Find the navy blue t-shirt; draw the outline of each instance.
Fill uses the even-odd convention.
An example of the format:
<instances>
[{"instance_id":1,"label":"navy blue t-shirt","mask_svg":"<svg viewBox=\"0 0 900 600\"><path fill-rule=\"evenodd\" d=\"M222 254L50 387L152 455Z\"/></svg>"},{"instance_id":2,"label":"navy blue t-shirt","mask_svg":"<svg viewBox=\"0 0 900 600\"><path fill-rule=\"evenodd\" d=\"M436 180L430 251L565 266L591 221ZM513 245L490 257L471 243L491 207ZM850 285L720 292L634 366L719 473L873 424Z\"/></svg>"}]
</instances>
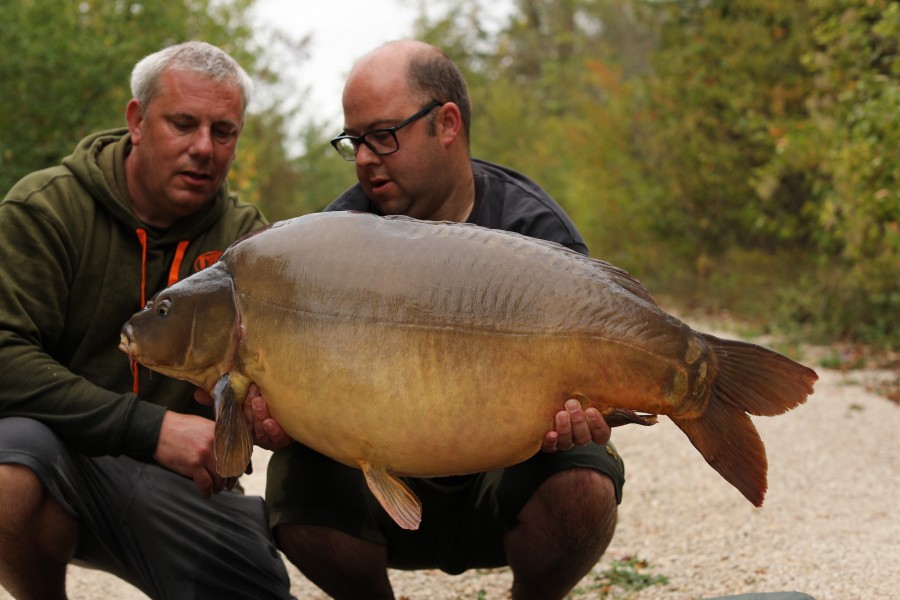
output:
<instances>
[{"instance_id":1,"label":"navy blue t-shirt","mask_svg":"<svg viewBox=\"0 0 900 600\"><path fill-rule=\"evenodd\" d=\"M572 222L559 205L535 183L520 173L482 160L472 159L475 188L475 203L467 222L485 227L519 233L530 237L557 242L586 256L589 252L583 239ZM352 210L380 214L376 206L364 193L360 185L356 184L345 192L326 207L325 211Z\"/></svg>"}]
</instances>

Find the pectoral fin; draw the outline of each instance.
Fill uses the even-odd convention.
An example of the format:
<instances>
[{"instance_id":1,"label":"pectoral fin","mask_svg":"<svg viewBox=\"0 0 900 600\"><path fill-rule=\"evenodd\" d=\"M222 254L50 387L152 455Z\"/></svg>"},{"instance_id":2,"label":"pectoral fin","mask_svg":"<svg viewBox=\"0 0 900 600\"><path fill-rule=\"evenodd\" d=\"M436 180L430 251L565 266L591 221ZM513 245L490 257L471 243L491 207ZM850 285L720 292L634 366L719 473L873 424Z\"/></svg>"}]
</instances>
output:
<instances>
[{"instance_id":1,"label":"pectoral fin","mask_svg":"<svg viewBox=\"0 0 900 600\"><path fill-rule=\"evenodd\" d=\"M242 403L251 384L242 377L232 377L231 373L226 373L219 380L213 390L212 395L214 399L216 416L214 450L217 462L216 471L223 477L238 477L244 473L250 461L253 448L253 439L250 427L243 416Z\"/></svg>"},{"instance_id":2,"label":"pectoral fin","mask_svg":"<svg viewBox=\"0 0 900 600\"><path fill-rule=\"evenodd\" d=\"M389 473L383 468L373 466L367 461L361 459L358 463L365 476L369 488L386 511L400 527L410 530L417 530L421 519L421 502L405 483L397 477Z\"/></svg>"}]
</instances>

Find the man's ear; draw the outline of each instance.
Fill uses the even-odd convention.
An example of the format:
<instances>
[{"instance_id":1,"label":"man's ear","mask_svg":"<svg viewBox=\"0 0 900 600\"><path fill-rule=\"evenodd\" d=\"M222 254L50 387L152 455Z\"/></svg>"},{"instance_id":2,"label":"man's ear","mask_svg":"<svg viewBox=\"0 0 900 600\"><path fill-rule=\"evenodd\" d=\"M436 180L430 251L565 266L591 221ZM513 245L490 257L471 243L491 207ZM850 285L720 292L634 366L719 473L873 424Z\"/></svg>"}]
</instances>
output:
<instances>
[{"instance_id":1,"label":"man's ear","mask_svg":"<svg viewBox=\"0 0 900 600\"><path fill-rule=\"evenodd\" d=\"M137 146L140 142L141 134L141 125L143 120L143 116L139 102L135 99L131 99L126 108L126 119L132 144Z\"/></svg>"},{"instance_id":2,"label":"man's ear","mask_svg":"<svg viewBox=\"0 0 900 600\"><path fill-rule=\"evenodd\" d=\"M439 112L436 124L437 135L441 137L444 144L448 146L458 137L463 136L463 124L461 114L457 105L452 102L448 102L439 108Z\"/></svg>"}]
</instances>

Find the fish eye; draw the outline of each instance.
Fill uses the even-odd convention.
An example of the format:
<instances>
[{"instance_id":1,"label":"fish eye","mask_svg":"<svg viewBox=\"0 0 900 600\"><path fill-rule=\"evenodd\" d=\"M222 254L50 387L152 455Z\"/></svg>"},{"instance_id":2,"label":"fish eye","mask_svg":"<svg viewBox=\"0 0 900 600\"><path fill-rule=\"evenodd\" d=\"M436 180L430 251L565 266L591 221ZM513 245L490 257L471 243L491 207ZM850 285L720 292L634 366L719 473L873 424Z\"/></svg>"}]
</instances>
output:
<instances>
[{"instance_id":1,"label":"fish eye","mask_svg":"<svg viewBox=\"0 0 900 600\"><path fill-rule=\"evenodd\" d=\"M164 317L168 315L171 309L171 301L167 299L159 302L156 308L157 315Z\"/></svg>"}]
</instances>

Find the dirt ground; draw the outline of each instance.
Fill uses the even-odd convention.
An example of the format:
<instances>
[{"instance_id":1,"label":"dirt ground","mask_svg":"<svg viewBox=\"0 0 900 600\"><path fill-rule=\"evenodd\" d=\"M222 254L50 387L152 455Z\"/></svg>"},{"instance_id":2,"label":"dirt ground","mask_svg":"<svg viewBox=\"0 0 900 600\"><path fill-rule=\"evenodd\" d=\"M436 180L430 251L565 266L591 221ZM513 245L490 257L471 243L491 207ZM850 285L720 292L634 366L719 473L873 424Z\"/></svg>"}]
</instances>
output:
<instances>
[{"instance_id":1,"label":"dirt ground","mask_svg":"<svg viewBox=\"0 0 900 600\"><path fill-rule=\"evenodd\" d=\"M634 600L691 599L756 592L801 591L821 600L900 598L900 563L898 559L900 472L897 432L900 421L900 406L867 390L876 378L896 378L897 372L855 371L843 372L817 368L821 378L809 403L781 417L755 419L769 454L769 491L763 508L755 508L705 463L680 431L666 419L653 428L626 427L616 430L613 439L625 460L627 480L617 533L604 558L570 595L572 599L629 598ZM511 574L505 568L450 576L437 572L390 572L398 599L507 599ZM71 566L67 589L71 599L137 599L145 597L132 587L106 574ZM633 582L603 595L612 562L631 559L630 575L664 577L668 580L637 591ZM327 598L290 565L294 594L302 600ZM262 493L265 469L260 467L245 485L251 493ZM261 467L268 456L257 448L253 462ZM0 589L0 600L11 598Z\"/></svg>"}]
</instances>

